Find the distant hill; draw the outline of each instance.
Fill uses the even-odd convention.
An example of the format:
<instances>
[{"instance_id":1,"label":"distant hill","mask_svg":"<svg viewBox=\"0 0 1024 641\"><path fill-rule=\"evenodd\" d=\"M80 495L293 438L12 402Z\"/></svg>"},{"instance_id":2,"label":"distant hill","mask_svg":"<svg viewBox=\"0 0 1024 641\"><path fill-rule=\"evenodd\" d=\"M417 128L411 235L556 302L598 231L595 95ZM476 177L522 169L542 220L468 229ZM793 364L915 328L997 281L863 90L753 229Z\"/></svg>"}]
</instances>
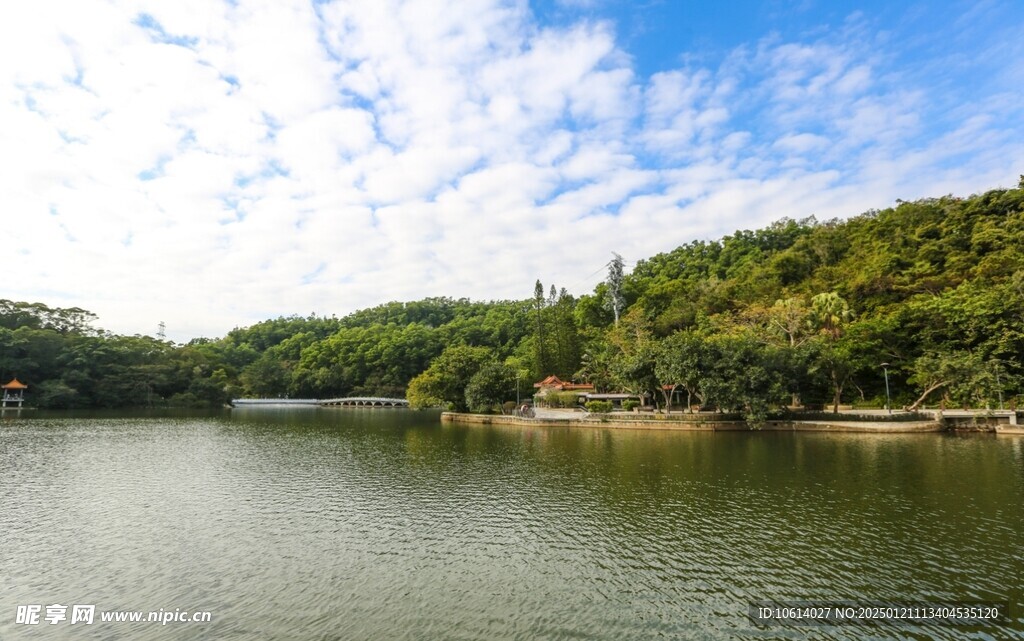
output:
<instances>
[{"instance_id":1,"label":"distant hill","mask_svg":"<svg viewBox=\"0 0 1024 641\"><path fill-rule=\"evenodd\" d=\"M536 282L537 295L530 300L481 302L446 298L387 303L340 318L284 317L233 330L224 337L176 345L149 337L115 336L92 327L94 316L86 310L50 308L40 303L0 301L0 377L26 381L35 404L54 407L174 404L191 405L218 404L233 396L337 396L349 394L403 395L407 386L451 345L487 348L488 359L505 364L517 374L521 394L532 394L532 382L548 374L589 379L602 386L655 393L685 374L668 364L698 343L709 349L751 350L743 367L784 377L762 389L767 408L797 396L827 402L837 394L845 401L878 401L884 391L879 365L885 362L896 403L912 403L928 385L921 368L930 363L933 369L977 360L972 372L958 371L957 380L973 380L963 390L948 384L935 389L951 402L1006 402L1019 393L1024 349L1024 180L1021 186L967 197L948 196L919 200L841 220L783 219L763 229L737 232L716 241L697 241L637 262L622 284L625 305L618 328L607 304L608 283L578 298ZM709 373L688 382L698 397L721 406L723 397ZM751 383L728 394L749 396L761 383ZM836 350L845 350L843 373L836 370Z\"/></svg>"}]
</instances>

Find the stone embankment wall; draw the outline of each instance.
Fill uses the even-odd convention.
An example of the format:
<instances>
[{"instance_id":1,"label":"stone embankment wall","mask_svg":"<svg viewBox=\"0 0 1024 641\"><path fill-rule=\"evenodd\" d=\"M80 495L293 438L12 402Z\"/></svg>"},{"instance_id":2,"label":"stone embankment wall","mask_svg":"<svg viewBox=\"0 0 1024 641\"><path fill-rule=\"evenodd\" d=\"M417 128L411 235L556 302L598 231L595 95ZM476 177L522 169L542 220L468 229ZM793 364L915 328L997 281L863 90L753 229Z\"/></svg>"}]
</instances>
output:
<instances>
[{"instance_id":1,"label":"stone embankment wall","mask_svg":"<svg viewBox=\"0 0 1024 641\"><path fill-rule=\"evenodd\" d=\"M697 431L750 431L750 427L743 421L722 421L704 420L695 422L678 419L629 417L616 415L606 417L533 419L504 415L490 415L444 412L441 416L441 422L535 426L562 426L592 428ZM945 428L939 422L869 422L837 421L832 423L820 421L770 421L761 427L761 431L859 432L874 433L940 432Z\"/></svg>"}]
</instances>

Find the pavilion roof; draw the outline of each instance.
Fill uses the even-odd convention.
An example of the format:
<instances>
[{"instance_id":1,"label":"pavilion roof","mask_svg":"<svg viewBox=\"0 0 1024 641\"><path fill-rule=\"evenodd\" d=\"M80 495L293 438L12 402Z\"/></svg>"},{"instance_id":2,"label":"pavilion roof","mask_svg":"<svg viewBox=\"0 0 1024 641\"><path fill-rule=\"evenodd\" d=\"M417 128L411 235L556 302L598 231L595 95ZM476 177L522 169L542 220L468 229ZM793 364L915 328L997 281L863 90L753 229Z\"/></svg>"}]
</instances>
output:
<instances>
[{"instance_id":1,"label":"pavilion roof","mask_svg":"<svg viewBox=\"0 0 1024 641\"><path fill-rule=\"evenodd\" d=\"M551 375L539 382L534 384L534 387L547 387L549 386L554 387L563 385L563 383L556 375Z\"/></svg>"},{"instance_id":2,"label":"pavilion roof","mask_svg":"<svg viewBox=\"0 0 1024 641\"><path fill-rule=\"evenodd\" d=\"M8 383L0 386L0 388L5 389L26 389L29 387L22 383L15 378Z\"/></svg>"},{"instance_id":3,"label":"pavilion roof","mask_svg":"<svg viewBox=\"0 0 1024 641\"><path fill-rule=\"evenodd\" d=\"M533 385L537 388L552 388L558 390L568 391L577 390L590 390L594 389L593 384L587 383L578 383L564 382L555 375L551 375L541 381Z\"/></svg>"}]
</instances>

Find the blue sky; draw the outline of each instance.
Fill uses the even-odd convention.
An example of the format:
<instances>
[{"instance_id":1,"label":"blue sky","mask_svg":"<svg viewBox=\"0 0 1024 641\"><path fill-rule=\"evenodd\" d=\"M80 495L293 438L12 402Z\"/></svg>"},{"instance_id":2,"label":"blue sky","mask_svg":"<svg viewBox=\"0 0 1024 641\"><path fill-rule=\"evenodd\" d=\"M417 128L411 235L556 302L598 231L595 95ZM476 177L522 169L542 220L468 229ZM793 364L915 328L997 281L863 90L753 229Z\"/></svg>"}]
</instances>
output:
<instances>
[{"instance_id":1,"label":"blue sky","mask_svg":"<svg viewBox=\"0 0 1024 641\"><path fill-rule=\"evenodd\" d=\"M283 314L339 314L384 302L443 295L486 299L529 297L536 278L580 294L592 290L613 250L632 262L690 241L762 226L782 217L844 217L905 199L1014 186L1024 169L1024 23L1018 2L696 2L596 0L231 0L52 0L5 6L0 20L0 210L6 230L2 257L20 273L0 296L95 310L106 329L151 335L163 320L172 339L221 335L232 327Z\"/></svg>"}]
</instances>

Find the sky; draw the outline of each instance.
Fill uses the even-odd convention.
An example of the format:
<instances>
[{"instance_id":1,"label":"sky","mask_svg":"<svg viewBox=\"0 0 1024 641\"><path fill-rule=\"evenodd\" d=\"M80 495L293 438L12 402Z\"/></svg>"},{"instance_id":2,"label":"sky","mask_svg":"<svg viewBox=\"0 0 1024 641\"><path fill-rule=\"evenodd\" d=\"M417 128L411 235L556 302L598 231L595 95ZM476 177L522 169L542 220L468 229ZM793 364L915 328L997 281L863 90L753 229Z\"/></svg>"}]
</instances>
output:
<instances>
[{"instance_id":1,"label":"sky","mask_svg":"<svg viewBox=\"0 0 1024 641\"><path fill-rule=\"evenodd\" d=\"M579 295L593 291L614 251L630 264L686 243L764 226L783 217L847 217L905 200L1015 186L1024 170L1024 17L1018 0L927 2L612 0L199 0L153 1L42 0L5 4L0 11L0 256L5 272L0 298L85 308L99 315L98 326L117 333L155 335L162 321L171 340L223 336L228 330L285 314L337 316L390 301L439 296L484 300L529 298L537 279Z\"/></svg>"}]
</instances>

